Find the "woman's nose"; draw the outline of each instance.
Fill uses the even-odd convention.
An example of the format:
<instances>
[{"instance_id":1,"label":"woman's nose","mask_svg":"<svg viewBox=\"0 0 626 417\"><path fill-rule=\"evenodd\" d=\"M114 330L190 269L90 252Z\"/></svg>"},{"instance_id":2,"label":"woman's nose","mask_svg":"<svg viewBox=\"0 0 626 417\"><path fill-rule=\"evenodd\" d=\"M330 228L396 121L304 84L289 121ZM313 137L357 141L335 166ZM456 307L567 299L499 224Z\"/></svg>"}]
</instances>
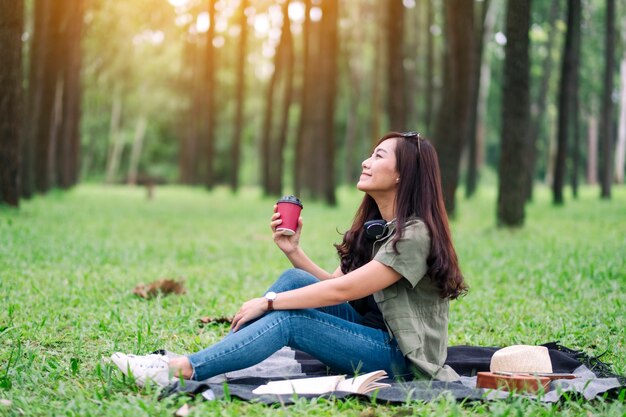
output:
<instances>
[{"instance_id":1,"label":"woman's nose","mask_svg":"<svg viewBox=\"0 0 626 417\"><path fill-rule=\"evenodd\" d=\"M366 158L368 159L363 160L361 166L362 164L362 168L367 168L368 165L371 158Z\"/></svg>"}]
</instances>

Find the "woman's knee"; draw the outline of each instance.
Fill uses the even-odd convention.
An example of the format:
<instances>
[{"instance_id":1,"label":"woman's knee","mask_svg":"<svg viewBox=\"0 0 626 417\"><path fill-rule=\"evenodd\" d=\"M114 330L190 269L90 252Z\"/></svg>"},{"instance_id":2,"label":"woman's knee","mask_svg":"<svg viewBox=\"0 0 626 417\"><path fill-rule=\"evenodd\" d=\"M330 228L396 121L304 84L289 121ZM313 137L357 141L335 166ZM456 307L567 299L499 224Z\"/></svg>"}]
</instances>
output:
<instances>
[{"instance_id":1,"label":"woman's knee","mask_svg":"<svg viewBox=\"0 0 626 417\"><path fill-rule=\"evenodd\" d=\"M320 281L317 278L305 271L295 268L287 270L281 274L275 283L270 287L270 291L281 292L304 287Z\"/></svg>"}]
</instances>

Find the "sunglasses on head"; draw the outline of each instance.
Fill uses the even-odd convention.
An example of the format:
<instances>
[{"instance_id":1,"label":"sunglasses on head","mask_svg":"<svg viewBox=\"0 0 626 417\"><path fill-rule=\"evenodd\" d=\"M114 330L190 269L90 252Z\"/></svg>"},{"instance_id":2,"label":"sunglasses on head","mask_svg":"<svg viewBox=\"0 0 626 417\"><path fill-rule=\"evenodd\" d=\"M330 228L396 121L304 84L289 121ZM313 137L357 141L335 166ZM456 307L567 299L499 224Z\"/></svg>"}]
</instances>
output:
<instances>
[{"instance_id":1,"label":"sunglasses on head","mask_svg":"<svg viewBox=\"0 0 626 417\"><path fill-rule=\"evenodd\" d=\"M401 132L400 131L399 136L406 139L417 139L418 148L418 152L421 156L421 142L423 139L419 132L413 131L408 131L406 132Z\"/></svg>"}]
</instances>

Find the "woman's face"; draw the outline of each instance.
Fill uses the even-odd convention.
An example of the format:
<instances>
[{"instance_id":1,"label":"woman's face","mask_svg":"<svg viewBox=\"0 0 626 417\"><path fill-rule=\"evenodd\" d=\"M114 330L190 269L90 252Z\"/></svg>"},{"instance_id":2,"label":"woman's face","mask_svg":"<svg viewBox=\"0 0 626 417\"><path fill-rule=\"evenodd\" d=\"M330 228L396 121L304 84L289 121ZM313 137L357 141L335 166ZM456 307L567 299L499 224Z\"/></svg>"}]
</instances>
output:
<instances>
[{"instance_id":1,"label":"woman's face","mask_svg":"<svg viewBox=\"0 0 626 417\"><path fill-rule=\"evenodd\" d=\"M395 192L398 183L399 175L396 169L396 159L395 152L397 139L391 138L380 143L375 149L370 157L362 162L362 173L357 184L358 189L372 195L372 193L378 194L388 192Z\"/></svg>"}]
</instances>

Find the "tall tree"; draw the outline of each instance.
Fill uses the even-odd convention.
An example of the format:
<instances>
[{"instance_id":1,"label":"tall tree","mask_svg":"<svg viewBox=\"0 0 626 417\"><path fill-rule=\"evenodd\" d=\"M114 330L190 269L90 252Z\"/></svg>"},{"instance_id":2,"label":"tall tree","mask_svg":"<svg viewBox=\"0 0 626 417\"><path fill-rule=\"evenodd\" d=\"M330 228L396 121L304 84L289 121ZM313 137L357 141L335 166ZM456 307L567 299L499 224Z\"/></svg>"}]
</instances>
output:
<instances>
[{"instance_id":1,"label":"tall tree","mask_svg":"<svg viewBox=\"0 0 626 417\"><path fill-rule=\"evenodd\" d=\"M621 62L620 67L620 107L618 127L618 139L615 152L615 179L618 184L624 184L624 173L626 161L626 54ZM624 35L626 39L626 33Z\"/></svg>"},{"instance_id":2,"label":"tall tree","mask_svg":"<svg viewBox=\"0 0 626 417\"><path fill-rule=\"evenodd\" d=\"M205 89L206 87L205 102L203 108L205 112L204 118L206 121L206 126L204 142L205 147L205 186L210 189L214 186L215 134L216 114L215 116L216 82L215 78L216 65L214 40L215 36L216 14L216 0L207 0L207 4L209 19L209 26L206 39L206 51L204 68L205 70Z\"/></svg>"},{"instance_id":3,"label":"tall tree","mask_svg":"<svg viewBox=\"0 0 626 417\"><path fill-rule=\"evenodd\" d=\"M614 69L615 71L615 0L606 0L606 7L605 58L605 66L603 80L603 92L601 108L600 129L599 137L600 141L600 166L601 198L606 199L611 198L612 168L613 115L613 103L612 98Z\"/></svg>"},{"instance_id":4,"label":"tall tree","mask_svg":"<svg viewBox=\"0 0 626 417\"><path fill-rule=\"evenodd\" d=\"M0 54L3 58L3 62L0 66L0 204L5 203L18 208L20 196L20 149L22 102L22 45L21 40L24 23L24 5L22 0L0 2Z\"/></svg>"},{"instance_id":5,"label":"tall tree","mask_svg":"<svg viewBox=\"0 0 626 417\"><path fill-rule=\"evenodd\" d=\"M85 1L80 0L72 2L71 6L65 7L62 25L63 37L63 51L65 64L60 75L62 82L62 116L59 128L59 144L57 148L57 180L60 188L67 188L75 184L78 180L80 142L81 96L82 96L81 79L82 54L81 49L81 43L83 32L83 26Z\"/></svg>"},{"instance_id":6,"label":"tall tree","mask_svg":"<svg viewBox=\"0 0 626 417\"><path fill-rule=\"evenodd\" d=\"M248 0L241 0L238 17L240 28L238 55L236 75L237 82L236 89L236 105L232 139L231 144L230 165L230 186L232 190L236 192L239 187L239 176L241 153L242 132L244 121L244 110L245 100L244 96L245 90L245 68L247 52L247 46L248 28L246 10L248 7Z\"/></svg>"},{"instance_id":7,"label":"tall tree","mask_svg":"<svg viewBox=\"0 0 626 417\"><path fill-rule=\"evenodd\" d=\"M501 152L499 166L499 181L497 211L497 223L501 226L523 226L524 219L526 167L524 153L529 148L526 146L529 117L529 40L530 18L530 1L509 0L507 4L506 23L506 38L502 108Z\"/></svg>"},{"instance_id":8,"label":"tall tree","mask_svg":"<svg viewBox=\"0 0 626 417\"><path fill-rule=\"evenodd\" d=\"M433 125L433 119L435 103L434 96L434 72L435 62L434 37L431 29L434 24L434 9L433 0L426 0L426 23L424 26L426 33L426 60L425 83L425 112L424 117L425 121L426 131L430 132Z\"/></svg>"},{"instance_id":9,"label":"tall tree","mask_svg":"<svg viewBox=\"0 0 626 417\"><path fill-rule=\"evenodd\" d=\"M62 8L61 4L52 0L39 0L34 3L36 9L35 20L36 30L42 31L42 37L34 37L42 42L38 45L32 45L35 54L40 56L32 61L39 64L38 84L31 86L38 89L39 113L31 114L34 118L28 121L34 125L33 143L35 147L34 168L34 180L35 190L39 192L47 192L52 184L52 177L55 145L52 141L54 108L59 69L61 64L59 57L59 51L61 35L60 30L60 20Z\"/></svg>"},{"instance_id":10,"label":"tall tree","mask_svg":"<svg viewBox=\"0 0 626 417\"><path fill-rule=\"evenodd\" d=\"M407 116L407 96L404 69L404 11L405 9L402 0L388 0L387 3L386 41L387 61L387 81L388 85L387 92L387 111L389 118L389 126L390 130L398 130L402 131L407 130L406 118Z\"/></svg>"},{"instance_id":11,"label":"tall tree","mask_svg":"<svg viewBox=\"0 0 626 417\"><path fill-rule=\"evenodd\" d=\"M548 32L546 44L545 43L546 56L543 60L542 66L541 77L537 87L538 91L535 100L531 102L531 123L528 132L528 140L529 152L527 153L528 159L527 182L526 197L527 201L532 200L534 175L537 157L537 139L546 121L546 111L548 103L547 99L553 72L554 62L553 52L557 31L558 31L556 22L560 12L560 1L554 1L551 5L548 20Z\"/></svg>"},{"instance_id":12,"label":"tall tree","mask_svg":"<svg viewBox=\"0 0 626 417\"><path fill-rule=\"evenodd\" d=\"M557 142L557 152L553 184L553 200L555 204L563 204L563 189L565 180L566 168L566 161L568 146L568 141L570 129L577 121L573 120L574 112L573 105L577 95L576 86L576 75L578 71L578 65L580 49L580 25L581 7L580 0L568 0L568 7L567 30L562 66L559 99L558 135Z\"/></svg>"},{"instance_id":13,"label":"tall tree","mask_svg":"<svg viewBox=\"0 0 626 417\"><path fill-rule=\"evenodd\" d=\"M468 157L465 194L469 199L475 192L478 180L478 137L477 133L480 85L481 79L481 71L483 63L483 54L484 46L487 42L492 30L492 20L488 20L489 12L491 5L491 0L483 0L480 12L480 19L476 28L475 57L472 77L471 94L471 100L469 120L469 136L467 141Z\"/></svg>"},{"instance_id":14,"label":"tall tree","mask_svg":"<svg viewBox=\"0 0 626 417\"><path fill-rule=\"evenodd\" d=\"M289 1L285 1L282 8L282 23L281 34L275 55L274 64L274 71L269 81L266 94L260 152L261 156L261 182L265 195L277 195L282 192L283 180L283 172L284 150L286 142L289 119L288 115L291 104L293 91L293 68L294 64L293 39L288 13ZM275 111L275 98L281 78L283 86L282 107ZM280 126L275 130L273 121L276 119L275 114L279 114L278 121Z\"/></svg>"},{"instance_id":15,"label":"tall tree","mask_svg":"<svg viewBox=\"0 0 626 417\"><path fill-rule=\"evenodd\" d=\"M474 33L474 17L473 2L465 0L451 0L444 2L445 18L445 29L447 45L444 60L444 79L441 104L438 113L435 138L438 150L442 176L443 193L447 210L450 214L454 214L455 208L455 193L458 184L461 152L469 134L470 125L469 120L471 101L471 91L473 71L469 70L473 68L475 56L474 48L475 36L467 36ZM456 126L452 130L449 126Z\"/></svg>"},{"instance_id":16,"label":"tall tree","mask_svg":"<svg viewBox=\"0 0 626 417\"><path fill-rule=\"evenodd\" d=\"M334 164L334 117L337 75L338 34L337 30L338 20L337 1L326 0L321 3L321 20L317 22L310 21L309 12L312 8L310 1L305 2L307 16L304 25L303 72L300 123L296 147L295 186L296 193L311 198L324 198L328 204L336 204L334 189L335 185ZM309 65L313 61L317 65Z\"/></svg>"}]
</instances>

